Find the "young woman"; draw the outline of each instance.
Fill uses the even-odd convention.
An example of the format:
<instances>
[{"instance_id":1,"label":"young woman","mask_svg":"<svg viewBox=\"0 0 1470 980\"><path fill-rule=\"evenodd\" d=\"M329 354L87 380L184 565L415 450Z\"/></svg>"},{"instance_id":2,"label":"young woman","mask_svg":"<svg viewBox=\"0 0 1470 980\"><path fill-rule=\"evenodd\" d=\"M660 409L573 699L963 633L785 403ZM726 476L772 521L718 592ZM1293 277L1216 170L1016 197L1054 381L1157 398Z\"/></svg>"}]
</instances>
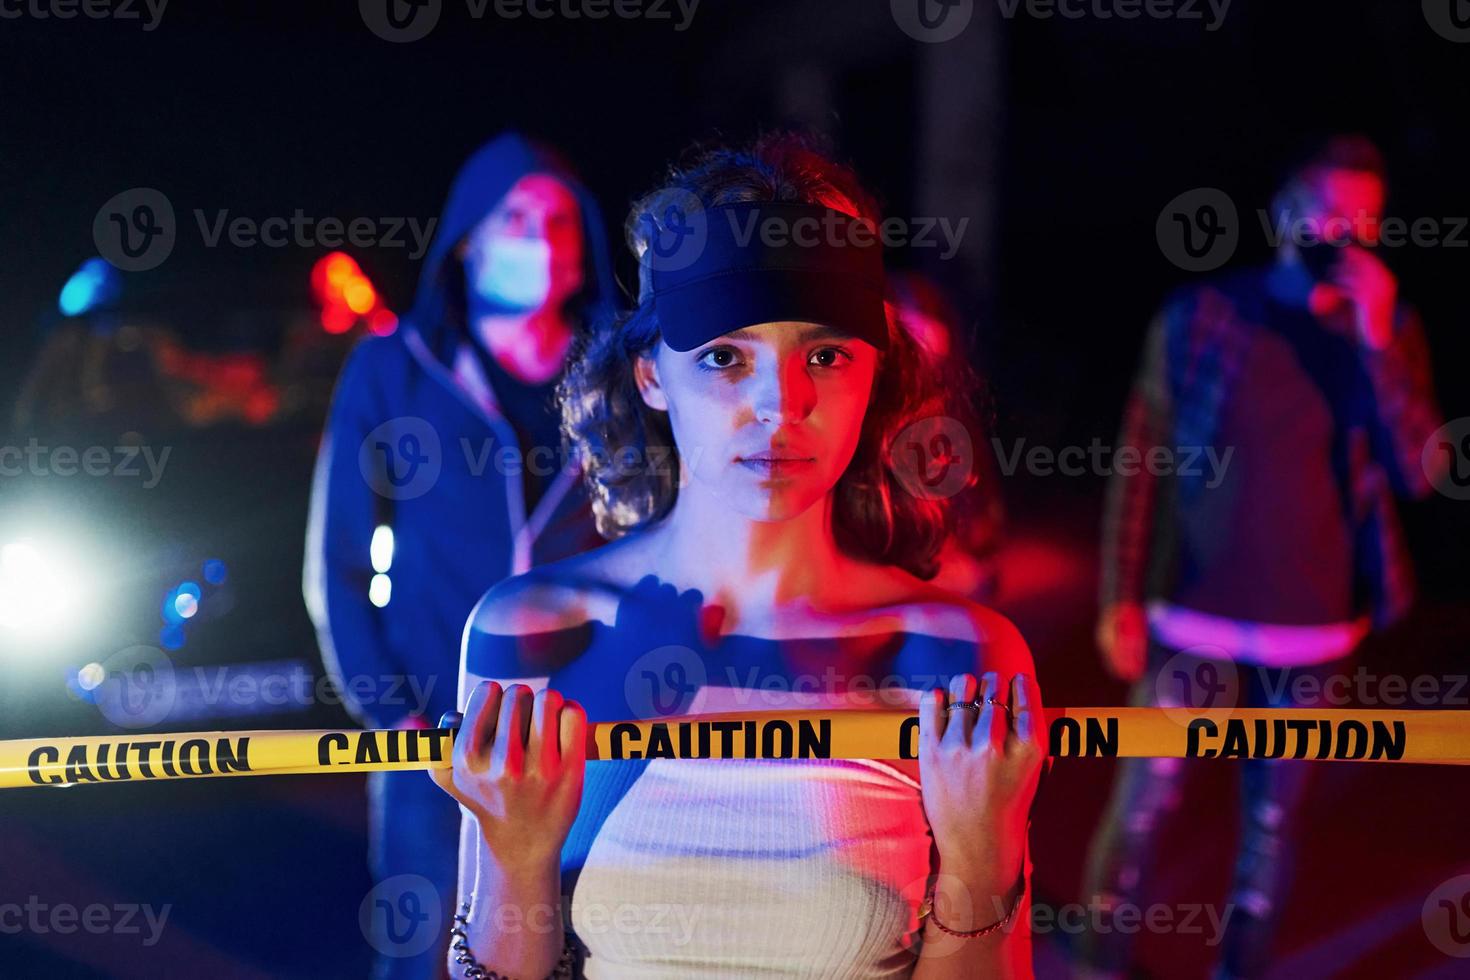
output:
<instances>
[{"instance_id":1,"label":"young woman","mask_svg":"<svg viewBox=\"0 0 1470 980\"><path fill-rule=\"evenodd\" d=\"M777 135L746 149L703 151L633 209L628 233L640 260L640 306L582 338L560 390L565 431L583 458L605 547L507 579L487 593L467 624L461 687L463 719L451 767L433 775L465 812L460 875L462 910L450 966L471 976L702 977L775 976L944 978L1030 975L1028 815L1044 756L1042 709L1027 645L1004 616L928 584L946 533L945 503L967 463L950 457L915 464L912 441L940 452L947 399L967 396L932 382L926 360L886 304L877 210L852 173L798 138ZM707 759L584 762L587 723L719 711L873 706L881 701L920 713L920 751L916 762Z\"/></svg>"}]
</instances>

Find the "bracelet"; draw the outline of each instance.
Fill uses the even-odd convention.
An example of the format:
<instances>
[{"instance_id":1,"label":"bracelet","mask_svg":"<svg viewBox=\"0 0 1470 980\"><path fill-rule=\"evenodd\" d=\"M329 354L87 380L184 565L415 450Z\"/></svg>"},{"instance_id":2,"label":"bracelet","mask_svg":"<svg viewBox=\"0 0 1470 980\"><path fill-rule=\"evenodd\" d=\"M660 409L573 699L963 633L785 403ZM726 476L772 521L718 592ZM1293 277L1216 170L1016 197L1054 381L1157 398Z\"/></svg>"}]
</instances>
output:
<instances>
[{"instance_id":1,"label":"bracelet","mask_svg":"<svg viewBox=\"0 0 1470 980\"><path fill-rule=\"evenodd\" d=\"M920 929L926 916L935 926L948 935L966 939L983 937L1006 927L1014 917L1022 903L1027 891L1025 859L1023 855L1023 865L1017 883L1020 887L1016 898L1004 916L1000 920L978 929L967 931L954 930L944 925L935 914L934 900L937 881L930 884L919 910Z\"/></svg>"},{"instance_id":2,"label":"bracelet","mask_svg":"<svg viewBox=\"0 0 1470 980\"><path fill-rule=\"evenodd\" d=\"M455 954L455 962L464 967L463 976L472 980L512 980L499 972L486 968L477 961L469 950L467 940L468 916L472 902L466 900L461 904L460 912L453 917L454 924L449 931L452 940L451 948ZM556 965L546 980L570 980L574 975L574 955L571 941L566 941Z\"/></svg>"}]
</instances>

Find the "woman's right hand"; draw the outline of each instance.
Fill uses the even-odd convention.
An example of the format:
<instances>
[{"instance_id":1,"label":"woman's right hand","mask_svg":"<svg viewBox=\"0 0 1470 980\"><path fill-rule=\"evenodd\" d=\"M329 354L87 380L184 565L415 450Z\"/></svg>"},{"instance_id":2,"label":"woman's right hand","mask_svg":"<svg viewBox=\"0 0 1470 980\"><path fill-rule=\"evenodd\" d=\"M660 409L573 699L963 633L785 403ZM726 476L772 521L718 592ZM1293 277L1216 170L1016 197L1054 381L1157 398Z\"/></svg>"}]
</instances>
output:
<instances>
[{"instance_id":1,"label":"woman's right hand","mask_svg":"<svg viewBox=\"0 0 1470 980\"><path fill-rule=\"evenodd\" d=\"M1101 614L1097 630L1097 642L1108 670L1113 676L1126 682L1135 682L1143 673L1147 658L1148 636L1147 616L1143 604L1134 602L1117 602L1106 607Z\"/></svg>"},{"instance_id":2,"label":"woman's right hand","mask_svg":"<svg viewBox=\"0 0 1470 980\"><path fill-rule=\"evenodd\" d=\"M453 748L451 768L430 769L432 779L476 818L484 842L498 859L525 862L556 862L580 807L586 759L586 714L581 705L548 688L533 694L528 686L515 683L504 689L495 681L480 681L471 692Z\"/></svg>"}]
</instances>

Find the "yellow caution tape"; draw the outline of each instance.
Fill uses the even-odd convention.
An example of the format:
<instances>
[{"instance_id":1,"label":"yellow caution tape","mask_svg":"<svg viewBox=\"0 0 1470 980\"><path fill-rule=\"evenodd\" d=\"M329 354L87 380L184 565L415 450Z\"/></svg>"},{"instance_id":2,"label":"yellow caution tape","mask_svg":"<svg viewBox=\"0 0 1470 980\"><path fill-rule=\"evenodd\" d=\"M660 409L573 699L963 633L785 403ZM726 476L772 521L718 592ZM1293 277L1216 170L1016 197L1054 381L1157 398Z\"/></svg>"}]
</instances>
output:
<instances>
[{"instance_id":1,"label":"yellow caution tape","mask_svg":"<svg viewBox=\"0 0 1470 980\"><path fill-rule=\"evenodd\" d=\"M1470 764L1470 710L1386 711L1271 709L1057 708L1047 710L1049 754L1058 757L1286 758L1307 760ZM219 776L320 773L441 768L449 766L456 729L407 729L399 730L252 731L49 738L0 741L0 788ZM837 710L718 713L588 725L588 760L733 758L738 759L854 759L901 760L917 758L919 717L909 710Z\"/></svg>"}]
</instances>

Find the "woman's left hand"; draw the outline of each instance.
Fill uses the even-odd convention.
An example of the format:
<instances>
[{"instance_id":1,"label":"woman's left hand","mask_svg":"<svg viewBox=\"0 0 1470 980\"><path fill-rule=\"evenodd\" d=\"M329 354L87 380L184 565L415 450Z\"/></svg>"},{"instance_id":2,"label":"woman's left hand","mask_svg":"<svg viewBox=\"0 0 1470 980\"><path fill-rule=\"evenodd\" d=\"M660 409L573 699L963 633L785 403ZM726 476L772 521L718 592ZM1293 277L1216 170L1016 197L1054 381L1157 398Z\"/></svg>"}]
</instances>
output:
<instances>
[{"instance_id":1,"label":"woman's left hand","mask_svg":"<svg viewBox=\"0 0 1470 980\"><path fill-rule=\"evenodd\" d=\"M1042 703L1034 679L1024 674L1013 675L1002 693L999 674L987 671L978 681L972 673L954 677L948 693L938 687L924 693L921 703L919 757L923 803L939 852L941 874L956 876L978 892L976 897L1007 895L1022 871L1030 808L1045 756ZM1001 703L982 703L980 713L963 707L947 712L948 703L976 701L977 687L981 702L990 697Z\"/></svg>"}]
</instances>

